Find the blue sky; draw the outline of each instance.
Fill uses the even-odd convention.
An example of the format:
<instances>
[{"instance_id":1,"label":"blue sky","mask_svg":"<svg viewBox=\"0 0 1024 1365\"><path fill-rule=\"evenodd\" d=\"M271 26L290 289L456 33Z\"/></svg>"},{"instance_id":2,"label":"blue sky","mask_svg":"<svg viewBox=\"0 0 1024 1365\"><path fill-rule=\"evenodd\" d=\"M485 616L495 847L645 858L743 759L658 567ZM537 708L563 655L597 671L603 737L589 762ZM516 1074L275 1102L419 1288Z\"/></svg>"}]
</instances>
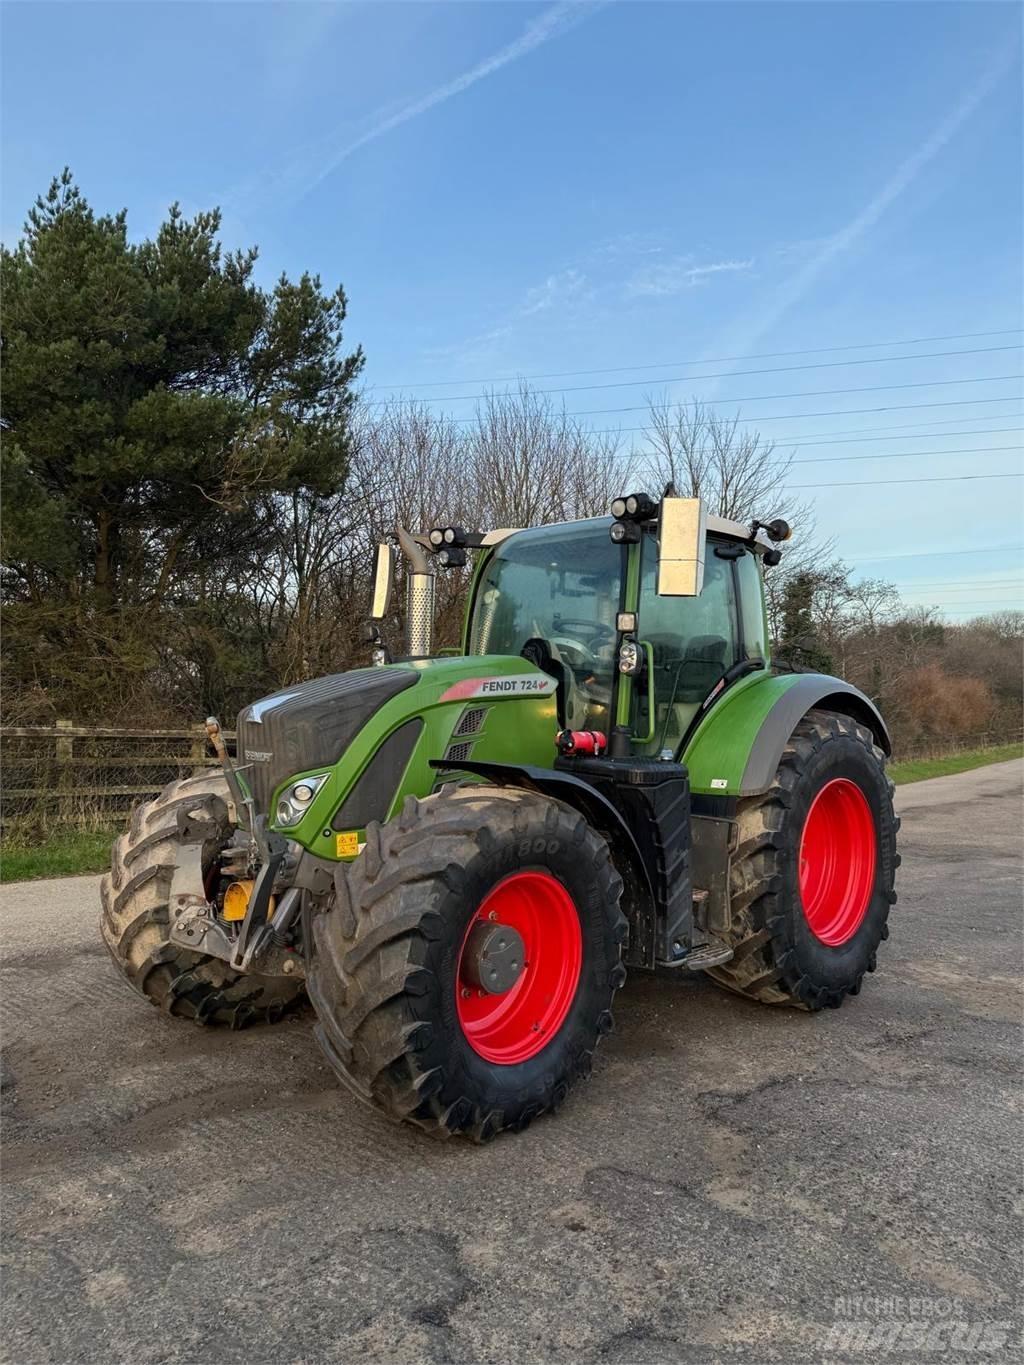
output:
<instances>
[{"instance_id":1,"label":"blue sky","mask_svg":"<svg viewBox=\"0 0 1024 1365\"><path fill-rule=\"evenodd\" d=\"M127 207L132 234L150 234L175 198L189 211L221 204L227 245L260 244L262 279L310 268L350 294L350 336L367 350L367 386L398 385L467 416L482 380L595 369L610 373L538 380L573 412L642 406L647 395L704 396L740 413L802 458L870 454L874 459L801 464L795 483L857 485L803 490L842 554L862 572L897 580L908 600L940 604L955 617L1020 599L1021 551L1023 538L1021 478L881 485L880 480L1021 472L1021 380L1021 351L987 349L971 355L924 355L1016 345L1020 333L831 353L826 348L1020 328L1022 321L1021 10L1006 3L431 4L41 3L3 5L3 237L15 241L29 203L66 162L97 210ZM710 374L848 360L872 362L714 379ZM602 427L642 425L642 413L589 416ZM720 360L800 350L806 356ZM808 397L808 390L869 390Z\"/></svg>"}]
</instances>

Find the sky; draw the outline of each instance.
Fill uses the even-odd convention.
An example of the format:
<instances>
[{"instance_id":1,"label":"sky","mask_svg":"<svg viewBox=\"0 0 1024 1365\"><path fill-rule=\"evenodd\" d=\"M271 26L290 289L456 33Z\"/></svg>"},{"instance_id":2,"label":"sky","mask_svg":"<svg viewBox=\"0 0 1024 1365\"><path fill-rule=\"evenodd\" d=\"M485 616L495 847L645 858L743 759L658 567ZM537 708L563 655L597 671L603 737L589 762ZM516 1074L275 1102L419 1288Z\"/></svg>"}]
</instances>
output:
<instances>
[{"instance_id":1,"label":"sky","mask_svg":"<svg viewBox=\"0 0 1024 1365\"><path fill-rule=\"evenodd\" d=\"M953 620L1021 603L1024 541L1022 459L1022 20L1017 4L989 3L545 3L26 3L3 4L2 235L13 245L32 201L66 163L98 212L126 208L132 236L153 234L173 200L189 212L220 205L226 247L258 245L261 283L310 270L349 294L347 340L365 347L367 402L408 394L466 419L478 394L522 374L597 429L621 432L621 450L643 449L646 400L705 398L795 455L790 485L857 574L895 581L907 602L938 606Z\"/></svg>"}]
</instances>

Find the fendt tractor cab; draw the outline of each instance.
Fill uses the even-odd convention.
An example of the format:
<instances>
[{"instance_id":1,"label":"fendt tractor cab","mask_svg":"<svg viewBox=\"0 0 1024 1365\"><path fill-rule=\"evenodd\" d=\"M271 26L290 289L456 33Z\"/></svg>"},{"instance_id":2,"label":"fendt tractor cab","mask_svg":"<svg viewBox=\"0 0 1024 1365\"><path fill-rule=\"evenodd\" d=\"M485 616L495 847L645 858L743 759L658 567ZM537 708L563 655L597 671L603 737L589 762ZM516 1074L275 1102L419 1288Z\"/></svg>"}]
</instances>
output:
<instances>
[{"instance_id":1,"label":"fendt tractor cab","mask_svg":"<svg viewBox=\"0 0 1024 1365\"><path fill-rule=\"evenodd\" d=\"M786 523L743 525L706 515L698 499L617 498L610 518L479 535L454 526L396 535L406 559L406 655L392 660L382 635L392 593L393 550L379 547L371 631L372 666L288 687L240 712L234 762L216 719L206 725L222 766L174 783L135 811L103 884L102 932L116 964L136 989L168 1013L230 1027L280 1018L308 994L317 1015L316 1035L336 1073L362 1099L437 1134L486 1138L556 1107L589 1068L627 969L705 970L719 984L757 1001L820 1010L857 993L885 937L898 860L885 724L869 699L837 677L772 669L761 574L779 561ZM435 572L464 565L475 557L460 653L430 654Z\"/></svg>"}]
</instances>

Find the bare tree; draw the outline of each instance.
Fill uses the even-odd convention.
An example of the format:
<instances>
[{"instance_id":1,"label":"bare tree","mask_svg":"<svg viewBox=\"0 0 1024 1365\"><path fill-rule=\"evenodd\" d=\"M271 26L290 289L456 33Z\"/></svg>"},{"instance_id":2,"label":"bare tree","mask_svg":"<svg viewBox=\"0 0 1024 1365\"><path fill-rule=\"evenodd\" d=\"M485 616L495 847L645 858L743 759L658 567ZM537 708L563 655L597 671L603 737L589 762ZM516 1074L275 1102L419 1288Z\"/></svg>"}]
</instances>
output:
<instances>
[{"instance_id":1,"label":"bare tree","mask_svg":"<svg viewBox=\"0 0 1024 1365\"><path fill-rule=\"evenodd\" d=\"M696 398L688 406L650 399L646 455L649 467L661 486L671 483L681 497L701 497L710 511L731 520L745 521L755 516L765 520L786 510L784 488L792 457L783 455L757 431L741 427L739 413L731 417L720 417Z\"/></svg>"},{"instance_id":2,"label":"bare tree","mask_svg":"<svg viewBox=\"0 0 1024 1365\"><path fill-rule=\"evenodd\" d=\"M671 485L679 496L702 498L711 514L747 524L755 517L764 521L782 515L793 529L793 540L784 546L782 564L765 575L766 602L772 638L780 638L783 600L787 584L800 574L831 575L835 570L832 541L817 539L812 507L785 492L793 456L782 452L756 430L742 427L740 413L723 418L695 397L688 405L650 398L646 448L639 457L657 491Z\"/></svg>"},{"instance_id":3,"label":"bare tree","mask_svg":"<svg viewBox=\"0 0 1024 1365\"><path fill-rule=\"evenodd\" d=\"M557 409L546 395L535 393L524 380L515 393L490 393L478 407L469 435L471 476L480 489L486 521L495 526L527 526L607 514L611 498L622 491L631 476L632 460L619 457L617 437L589 432L563 409Z\"/></svg>"}]
</instances>

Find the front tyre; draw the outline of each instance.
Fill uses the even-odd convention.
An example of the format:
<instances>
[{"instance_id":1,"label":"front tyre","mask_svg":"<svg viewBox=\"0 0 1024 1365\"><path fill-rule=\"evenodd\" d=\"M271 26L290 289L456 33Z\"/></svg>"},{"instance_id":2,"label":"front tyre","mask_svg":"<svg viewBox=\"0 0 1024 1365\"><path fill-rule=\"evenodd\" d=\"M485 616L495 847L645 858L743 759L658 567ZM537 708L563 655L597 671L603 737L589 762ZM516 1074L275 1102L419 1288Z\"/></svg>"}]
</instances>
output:
<instances>
[{"instance_id":1,"label":"front tyre","mask_svg":"<svg viewBox=\"0 0 1024 1365\"><path fill-rule=\"evenodd\" d=\"M899 824L892 805L893 785L884 772L884 757L867 729L844 715L814 709L799 723L783 754L772 786L764 793L741 800L737 815L738 841L731 867L731 961L707 971L719 985L764 1003L792 1005L812 1010L839 1006L847 995L858 994L865 973L875 971L878 945L888 936L887 915L895 900L896 836Z\"/></svg>"},{"instance_id":2,"label":"front tyre","mask_svg":"<svg viewBox=\"0 0 1024 1365\"><path fill-rule=\"evenodd\" d=\"M396 821L369 827L361 857L337 870L333 907L315 919L308 989L318 1016L317 1038L340 1079L362 1099L437 1136L463 1134L480 1141L506 1129L521 1130L536 1116L561 1104L577 1081L589 1075L595 1046L612 1027L611 999L626 977L619 958L628 927L620 908L622 885L605 842L575 809L554 800L515 789L466 785L420 801L409 797Z\"/></svg>"},{"instance_id":3,"label":"front tyre","mask_svg":"<svg viewBox=\"0 0 1024 1365\"><path fill-rule=\"evenodd\" d=\"M112 848L111 870L101 882L101 934L117 968L135 990L167 1014L191 1019L198 1023L238 1028L257 1022L275 1022L303 999L302 979L236 972L219 958L185 949L170 940L169 896L180 845L178 813L207 824L213 832L203 848L203 872L214 874L220 853L233 832L231 801L225 776L214 769L171 783L155 799L136 806L127 831L118 837Z\"/></svg>"}]
</instances>

